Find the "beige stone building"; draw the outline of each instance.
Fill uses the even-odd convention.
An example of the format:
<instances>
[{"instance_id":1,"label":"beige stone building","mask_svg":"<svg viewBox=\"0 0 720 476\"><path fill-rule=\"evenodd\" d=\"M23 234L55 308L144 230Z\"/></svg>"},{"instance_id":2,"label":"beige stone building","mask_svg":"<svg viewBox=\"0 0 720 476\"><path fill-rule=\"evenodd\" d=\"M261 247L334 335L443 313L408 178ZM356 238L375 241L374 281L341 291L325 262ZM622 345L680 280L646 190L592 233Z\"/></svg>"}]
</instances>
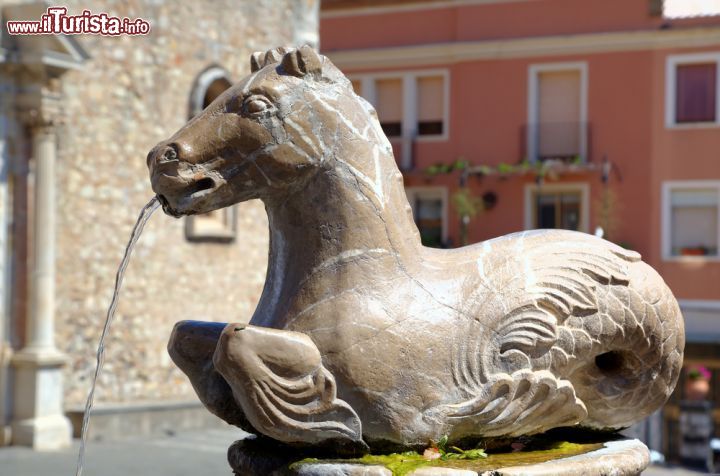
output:
<instances>
[{"instance_id":1,"label":"beige stone building","mask_svg":"<svg viewBox=\"0 0 720 476\"><path fill-rule=\"evenodd\" d=\"M193 1L148 0L113 2L106 0L68 1L69 13L78 14L84 10L151 22L151 32L145 36L16 36L4 31L0 45L0 354L0 445L23 444L46 449L69 443L70 421L80 418L94 369L96 348L112 293L116 269L138 212L152 196L144 158L152 146L169 135L231 83L248 73L250 52L284 44L317 44L318 0L279 0ZM93 424L94 436L122 431L142 431L142 424L161 428L172 418L177 425L197 423L202 413L188 383L170 361L164 348L173 323L182 319L247 321L252 313L264 281L267 247L267 219L260 203L247 203L228 211L191 219L174 219L157 212L149 222L129 266L116 319L107 343L106 363L96 396L98 408ZM47 4L0 0L3 29L9 20L39 20Z\"/></svg>"}]
</instances>

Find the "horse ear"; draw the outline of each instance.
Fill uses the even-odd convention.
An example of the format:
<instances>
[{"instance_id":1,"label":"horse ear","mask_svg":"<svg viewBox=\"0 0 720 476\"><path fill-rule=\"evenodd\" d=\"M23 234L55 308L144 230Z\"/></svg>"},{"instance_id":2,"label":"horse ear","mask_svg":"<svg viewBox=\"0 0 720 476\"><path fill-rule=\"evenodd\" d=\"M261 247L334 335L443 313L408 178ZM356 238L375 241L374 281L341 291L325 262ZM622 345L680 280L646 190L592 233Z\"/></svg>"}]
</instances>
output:
<instances>
[{"instance_id":1,"label":"horse ear","mask_svg":"<svg viewBox=\"0 0 720 476\"><path fill-rule=\"evenodd\" d=\"M281 64L285 72L295 76L302 77L308 74L319 73L322 71L322 60L316 51L311 46L305 45L284 55Z\"/></svg>"},{"instance_id":2,"label":"horse ear","mask_svg":"<svg viewBox=\"0 0 720 476\"><path fill-rule=\"evenodd\" d=\"M263 67L268 65L277 63L281 61L283 57L290 49L285 47L279 47L274 49L268 50L265 55L264 60Z\"/></svg>"},{"instance_id":3,"label":"horse ear","mask_svg":"<svg viewBox=\"0 0 720 476\"><path fill-rule=\"evenodd\" d=\"M254 73L260 70L265 60L265 54L261 52L255 52L251 54L250 62L251 68L251 72Z\"/></svg>"}]
</instances>

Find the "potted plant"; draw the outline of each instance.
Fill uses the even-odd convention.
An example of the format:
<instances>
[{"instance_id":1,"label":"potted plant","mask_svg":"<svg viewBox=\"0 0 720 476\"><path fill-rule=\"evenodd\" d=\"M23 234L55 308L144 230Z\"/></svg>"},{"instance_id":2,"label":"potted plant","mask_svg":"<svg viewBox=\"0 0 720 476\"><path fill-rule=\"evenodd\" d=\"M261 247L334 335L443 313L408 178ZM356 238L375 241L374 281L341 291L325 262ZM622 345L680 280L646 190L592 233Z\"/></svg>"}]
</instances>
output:
<instances>
[{"instance_id":1,"label":"potted plant","mask_svg":"<svg viewBox=\"0 0 720 476\"><path fill-rule=\"evenodd\" d=\"M706 368L702 366L694 366L687 373L687 379L685 383L685 395L688 400L706 400L710 390L710 386L711 372Z\"/></svg>"},{"instance_id":2,"label":"potted plant","mask_svg":"<svg viewBox=\"0 0 720 476\"><path fill-rule=\"evenodd\" d=\"M686 256L703 256L707 254L707 249L703 246L697 246L695 247L685 247L681 248L681 255Z\"/></svg>"}]
</instances>

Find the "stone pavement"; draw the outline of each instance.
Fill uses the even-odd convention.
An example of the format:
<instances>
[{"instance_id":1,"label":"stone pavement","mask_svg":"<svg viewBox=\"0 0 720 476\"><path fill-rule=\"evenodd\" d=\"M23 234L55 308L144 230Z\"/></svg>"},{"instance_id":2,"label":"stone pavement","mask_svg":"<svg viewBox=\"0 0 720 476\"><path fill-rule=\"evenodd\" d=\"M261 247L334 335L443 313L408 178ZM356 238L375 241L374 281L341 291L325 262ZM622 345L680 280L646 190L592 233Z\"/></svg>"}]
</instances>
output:
<instances>
[{"instance_id":1,"label":"stone pavement","mask_svg":"<svg viewBox=\"0 0 720 476\"><path fill-rule=\"evenodd\" d=\"M231 443L245 435L240 429L227 429L187 431L174 435L154 437L145 437L113 442L88 442L86 454L86 462L83 476L197 476L232 475L226 457L226 452ZM71 449L54 452L35 452L27 448L17 447L0 448L0 476L73 476L75 472L79 442L76 438Z\"/></svg>"},{"instance_id":2,"label":"stone pavement","mask_svg":"<svg viewBox=\"0 0 720 476\"><path fill-rule=\"evenodd\" d=\"M185 431L174 435L139 438L113 442L89 442L83 476L199 476L232 475L226 459L226 450L231 443L245 435L242 431L228 427L223 429ZM79 443L76 439L71 449L55 452L37 452L21 447L0 448L0 476L74 476ZM643 476L694 476L702 473L682 468L669 468L654 466L643 472Z\"/></svg>"},{"instance_id":3,"label":"stone pavement","mask_svg":"<svg viewBox=\"0 0 720 476\"><path fill-rule=\"evenodd\" d=\"M689 469L677 466L652 466L642 473L643 476L695 476L697 475L710 474L706 472L701 472L693 469Z\"/></svg>"}]
</instances>

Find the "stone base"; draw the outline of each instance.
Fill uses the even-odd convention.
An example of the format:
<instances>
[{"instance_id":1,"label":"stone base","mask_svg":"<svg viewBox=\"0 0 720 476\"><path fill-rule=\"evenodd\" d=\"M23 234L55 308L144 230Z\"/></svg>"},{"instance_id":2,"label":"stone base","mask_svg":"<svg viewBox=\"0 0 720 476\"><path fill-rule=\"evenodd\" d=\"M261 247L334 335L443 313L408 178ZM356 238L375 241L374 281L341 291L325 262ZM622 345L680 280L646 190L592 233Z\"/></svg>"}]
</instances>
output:
<instances>
[{"instance_id":1,"label":"stone base","mask_svg":"<svg viewBox=\"0 0 720 476\"><path fill-rule=\"evenodd\" d=\"M12 423L11 436L12 434L12 444L32 447L37 450L56 450L69 447L71 442L71 425L69 420L63 415L52 415L37 418L22 420L18 420Z\"/></svg>"},{"instance_id":2,"label":"stone base","mask_svg":"<svg viewBox=\"0 0 720 476\"><path fill-rule=\"evenodd\" d=\"M13 420L11 426L11 444L29 446L37 450L54 450L70 447L72 438L70 421L64 416L62 409L63 392L62 375L62 368L66 361L66 356L51 347L27 347L13 356L12 361L14 368L14 397Z\"/></svg>"},{"instance_id":3,"label":"stone base","mask_svg":"<svg viewBox=\"0 0 720 476\"><path fill-rule=\"evenodd\" d=\"M554 459L540 463L520 464L477 470L429 466L416 469L407 476L598 476L611 474L615 476L638 475L648 466L650 461L648 448L636 438L604 442L602 447L582 454ZM368 465L340 460L307 459L309 455L301 456L298 450L280 451L272 445L265 446L248 440L241 440L232 445L228 451L228 460L236 475L255 476L392 476L392 471L382 465Z\"/></svg>"}]
</instances>

